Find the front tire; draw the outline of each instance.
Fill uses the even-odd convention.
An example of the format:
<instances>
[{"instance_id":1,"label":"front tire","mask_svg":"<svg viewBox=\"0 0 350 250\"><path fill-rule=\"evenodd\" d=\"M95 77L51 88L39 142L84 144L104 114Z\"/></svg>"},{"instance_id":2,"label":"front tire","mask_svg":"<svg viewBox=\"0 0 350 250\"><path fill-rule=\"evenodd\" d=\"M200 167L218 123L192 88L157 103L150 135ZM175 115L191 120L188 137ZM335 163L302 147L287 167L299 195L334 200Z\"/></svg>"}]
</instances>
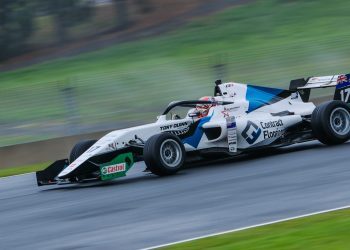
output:
<instances>
[{"instance_id":1,"label":"front tire","mask_svg":"<svg viewBox=\"0 0 350 250\"><path fill-rule=\"evenodd\" d=\"M175 135L168 133L163 133L154 135L147 140L144 147L143 155L145 163L148 169L154 174L159 176L163 176L170 175L174 174L180 170L184 164L186 153L183 144L179 138Z\"/></svg>"},{"instance_id":2,"label":"front tire","mask_svg":"<svg viewBox=\"0 0 350 250\"><path fill-rule=\"evenodd\" d=\"M319 105L321 106L316 107L312 114L311 121L312 130L316 138L321 142L328 145L334 145L343 143L350 139L350 110L349 106L345 103L341 101L330 101Z\"/></svg>"},{"instance_id":3,"label":"front tire","mask_svg":"<svg viewBox=\"0 0 350 250\"><path fill-rule=\"evenodd\" d=\"M70 164L71 163L74 161L87 150L94 144L98 141L96 140L85 140L77 143L72 149L70 153L69 160Z\"/></svg>"}]
</instances>

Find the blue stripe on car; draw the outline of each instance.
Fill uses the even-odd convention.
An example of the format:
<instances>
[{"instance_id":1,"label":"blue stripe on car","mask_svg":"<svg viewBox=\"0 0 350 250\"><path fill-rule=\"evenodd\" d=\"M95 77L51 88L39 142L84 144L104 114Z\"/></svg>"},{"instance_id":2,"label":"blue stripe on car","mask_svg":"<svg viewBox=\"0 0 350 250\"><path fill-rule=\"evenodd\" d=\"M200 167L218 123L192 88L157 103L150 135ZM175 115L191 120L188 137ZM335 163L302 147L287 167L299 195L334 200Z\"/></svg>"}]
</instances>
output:
<instances>
[{"instance_id":1,"label":"blue stripe on car","mask_svg":"<svg viewBox=\"0 0 350 250\"><path fill-rule=\"evenodd\" d=\"M184 144L186 143L190 145L195 148L197 148L200 141L203 135L203 131L202 127L206 122L210 121L211 117L212 116L206 116L208 117L201 118L201 119L193 135L190 136L182 140Z\"/></svg>"},{"instance_id":2,"label":"blue stripe on car","mask_svg":"<svg viewBox=\"0 0 350 250\"><path fill-rule=\"evenodd\" d=\"M257 86L247 85L246 100L250 102L249 103L248 112L251 112L263 106L272 103L270 102L285 90L282 89L270 88Z\"/></svg>"}]
</instances>

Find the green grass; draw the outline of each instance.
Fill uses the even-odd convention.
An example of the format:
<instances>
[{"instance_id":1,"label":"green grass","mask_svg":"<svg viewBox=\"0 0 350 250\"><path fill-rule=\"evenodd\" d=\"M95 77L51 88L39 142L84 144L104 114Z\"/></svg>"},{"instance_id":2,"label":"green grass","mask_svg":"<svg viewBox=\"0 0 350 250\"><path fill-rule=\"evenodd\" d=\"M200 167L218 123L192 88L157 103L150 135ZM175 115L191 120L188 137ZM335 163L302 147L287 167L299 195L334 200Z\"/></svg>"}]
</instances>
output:
<instances>
[{"instance_id":1,"label":"green grass","mask_svg":"<svg viewBox=\"0 0 350 250\"><path fill-rule=\"evenodd\" d=\"M1 168L0 171L0 177L4 177L9 176L21 174L33 172L41 170L47 167L51 163L47 163L48 162L44 163L36 164L31 165L21 166L9 168Z\"/></svg>"},{"instance_id":2,"label":"green grass","mask_svg":"<svg viewBox=\"0 0 350 250\"><path fill-rule=\"evenodd\" d=\"M324 75L349 72L350 58L350 32L348 28L350 17L348 13L350 2L345 0L294 1L265 0L228 9L215 15L196 20L185 26L165 35L118 45L73 57L54 60L15 71L0 73L0 124L28 124L34 127L50 122L60 124L66 120L71 111L66 107L62 90L66 87L74 87L76 106L80 124L99 124L109 122L116 123L120 121L151 121L169 101L176 99L193 99L213 92L213 81L218 77L212 67L217 64L226 64L224 81L233 80L240 82L253 82L259 85L270 85L288 88L290 79L313 75Z\"/></svg>"},{"instance_id":3,"label":"green grass","mask_svg":"<svg viewBox=\"0 0 350 250\"><path fill-rule=\"evenodd\" d=\"M280 223L222 235L184 243L162 248L162 249L173 250L209 249L212 250L216 249L221 250L233 250L238 249L247 250L262 249L271 250L289 250L306 249L310 250L349 249L350 245L349 229L350 227L350 210L346 209L328 213Z\"/></svg>"}]
</instances>

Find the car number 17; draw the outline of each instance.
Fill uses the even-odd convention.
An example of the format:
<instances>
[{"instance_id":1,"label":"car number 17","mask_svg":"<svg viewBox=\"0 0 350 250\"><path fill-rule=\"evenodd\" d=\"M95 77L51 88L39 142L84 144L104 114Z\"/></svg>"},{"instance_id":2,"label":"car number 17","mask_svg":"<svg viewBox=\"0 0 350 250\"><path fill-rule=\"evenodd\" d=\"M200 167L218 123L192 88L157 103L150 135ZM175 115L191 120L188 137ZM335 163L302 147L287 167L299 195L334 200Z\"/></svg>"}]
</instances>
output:
<instances>
[{"instance_id":1,"label":"car number 17","mask_svg":"<svg viewBox=\"0 0 350 250\"><path fill-rule=\"evenodd\" d=\"M350 93L350 88L348 88L340 90L341 101L347 102L349 101Z\"/></svg>"}]
</instances>

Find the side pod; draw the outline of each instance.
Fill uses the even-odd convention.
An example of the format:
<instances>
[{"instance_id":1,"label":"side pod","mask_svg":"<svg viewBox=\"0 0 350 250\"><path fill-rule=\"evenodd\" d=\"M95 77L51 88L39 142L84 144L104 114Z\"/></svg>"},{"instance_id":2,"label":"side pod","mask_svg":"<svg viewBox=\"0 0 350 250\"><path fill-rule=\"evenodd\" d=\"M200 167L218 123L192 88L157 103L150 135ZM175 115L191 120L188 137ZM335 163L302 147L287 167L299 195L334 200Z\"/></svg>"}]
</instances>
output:
<instances>
[{"instance_id":1,"label":"side pod","mask_svg":"<svg viewBox=\"0 0 350 250\"><path fill-rule=\"evenodd\" d=\"M57 184L57 182L56 178L59 173L67 166L68 166L68 159L62 159L64 160L60 160L56 161L45 169L41 171L37 171L36 174L37 184L38 186L49 185Z\"/></svg>"}]
</instances>

